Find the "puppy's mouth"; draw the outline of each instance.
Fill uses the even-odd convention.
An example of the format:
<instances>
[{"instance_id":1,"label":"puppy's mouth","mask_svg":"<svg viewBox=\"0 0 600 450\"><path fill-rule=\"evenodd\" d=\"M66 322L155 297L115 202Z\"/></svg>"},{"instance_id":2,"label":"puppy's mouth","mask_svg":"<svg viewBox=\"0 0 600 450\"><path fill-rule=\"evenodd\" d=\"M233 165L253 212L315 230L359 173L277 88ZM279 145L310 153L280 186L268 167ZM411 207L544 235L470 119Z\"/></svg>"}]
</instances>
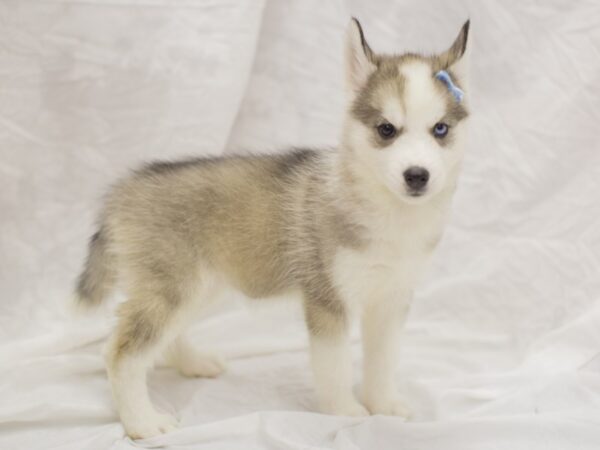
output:
<instances>
[{"instance_id":1,"label":"puppy's mouth","mask_svg":"<svg viewBox=\"0 0 600 450\"><path fill-rule=\"evenodd\" d=\"M427 192L427 189L420 189L416 190L412 189L407 189L407 191L406 192L409 197L413 197L415 198L424 196Z\"/></svg>"},{"instance_id":2,"label":"puppy's mouth","mask_svg":"<svg viewBox=\"0 0 600 450\"><path fill-rule=\"evenodd\" d=\"M427 201L428 197L429 190L426 188L420 189L416 189L418 190L406 188L402 196L403 201L409 204L420 204Z\"/></svg>"}]
</instances>

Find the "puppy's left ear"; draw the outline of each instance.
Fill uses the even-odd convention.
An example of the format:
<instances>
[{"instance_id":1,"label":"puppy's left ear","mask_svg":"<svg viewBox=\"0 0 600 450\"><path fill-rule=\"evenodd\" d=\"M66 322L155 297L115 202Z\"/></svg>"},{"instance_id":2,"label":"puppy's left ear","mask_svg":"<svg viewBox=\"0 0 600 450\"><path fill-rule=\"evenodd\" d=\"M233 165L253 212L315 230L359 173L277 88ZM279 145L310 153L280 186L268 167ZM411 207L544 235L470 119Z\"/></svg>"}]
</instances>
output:
<instances>
[{"instance_id":1,"label":"puppy's left ear","mask_svg":"<svg viewBox=\"0 0 600 450\"><path fill-rule=\"evenodd\" d=\"M468 65L471 46L469 36L470 20L466 20L454 42L449 49L438 56L439 66L439 70L446 70L450 69L463 83L466 83L468 79Z\"/></svg>"},{"instance_id":2,"label":"puppy's left ear","mask_svg":"<svg viewBox=\"0 0 600 450\"><path fill-rule=\"evenodd\" d=\"M359 22L356 18L352 18L346 32L345 57L346 85L351 93L356 94L366 83L370 75L376 70L376 66L374 62L374 54L367 43L361 26Z\"/></svg>"}]
</instances>

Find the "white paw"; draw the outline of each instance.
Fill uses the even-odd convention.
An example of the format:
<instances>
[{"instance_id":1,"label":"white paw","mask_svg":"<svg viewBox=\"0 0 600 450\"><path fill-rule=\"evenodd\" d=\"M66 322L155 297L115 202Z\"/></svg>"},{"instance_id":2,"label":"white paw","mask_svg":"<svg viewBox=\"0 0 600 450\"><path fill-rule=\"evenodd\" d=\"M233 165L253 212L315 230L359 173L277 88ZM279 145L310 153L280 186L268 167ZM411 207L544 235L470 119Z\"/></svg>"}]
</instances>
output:
<instances>
[{"instance_id":1,"label":"white paw","mask_svg":"<svg viewBox=\"0 0 600 450\"><path fill-rule=\"evenodd\" d=\"M402 401L395 397L390 397L389 399L373 401L366 400L365 403L367 407L371 414L377 414L395 416L400 416L406 418L410 418L410 410L406 407Z\"/></svg>"},{"instance_id":2,"label":"white paw","mask_svg":"<svg viewBox=\"0 0 600 450\"><path fill-rule=\"evenodd\" d=\"M327 406L321 408L324 413L334 415L342 416L361 417L368 416L369 412L363 405L353 398L349 398L341 401L330 402Z\"/></svg>"},{"instance_id":3,"label":"white paw","mask_svg":"<svg viewBox=\"0 0 600 450\"><path fill-rule=\"evenodd\" d=\"M123 425L128 435L133 439L143 439L170 432L176 430L178 424L176 419L170 415L166 414L162 414L152 411L154 412L135 416L129 419L122 418Z\"/></svg>"},{"instance_id":4,"label":"white paw","mask_svg":"<svg viewBox=\"0 0 600 450\"><path fill-rule=\"evenodd\" d=\"M224 372L227 367L225 360L219 354L209 353L194 352L186 357L181 358L178 365L178 369L181 374L188 377L207 377L211 378L216 377Z\"/></svg>"}]
</instances>

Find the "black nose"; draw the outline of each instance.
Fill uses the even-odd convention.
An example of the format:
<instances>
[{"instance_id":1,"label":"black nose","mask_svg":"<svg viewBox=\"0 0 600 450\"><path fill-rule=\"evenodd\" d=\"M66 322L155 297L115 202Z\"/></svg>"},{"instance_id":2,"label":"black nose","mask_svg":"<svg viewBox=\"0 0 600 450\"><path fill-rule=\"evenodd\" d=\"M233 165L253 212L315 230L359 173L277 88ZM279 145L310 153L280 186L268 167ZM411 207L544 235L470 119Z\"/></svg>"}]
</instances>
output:
<instances>
[{"instance_id":1,"label":"black nose","mask_svg":"<svg viewBox=\"0 0 600 450\"><path fill-rule=\"evenodd\" d=\"M403 174L406 184L413 190L420 190L424 188L427 183L429 179L429 172L425 169L421 167L414 166L407 169Z\"/></svg>"}]
</instances>

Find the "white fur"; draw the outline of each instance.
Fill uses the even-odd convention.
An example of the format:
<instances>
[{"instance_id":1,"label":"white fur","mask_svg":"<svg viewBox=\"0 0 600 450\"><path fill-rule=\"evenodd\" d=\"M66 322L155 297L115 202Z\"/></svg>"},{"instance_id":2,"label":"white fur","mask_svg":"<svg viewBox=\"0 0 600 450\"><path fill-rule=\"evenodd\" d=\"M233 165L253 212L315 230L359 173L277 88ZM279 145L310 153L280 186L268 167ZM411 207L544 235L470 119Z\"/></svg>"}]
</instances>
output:
<instances>
[{"instance_id":1,"label":"white fur","mask_svg":"<svg viewBox=\"0 0 600 450\"><path fill-rule=\"evenodd\" d=\"M346 304L357 315L362 315L362 323L364 350L364 375L363 392L365 404L372 413L407 415L407 411L397 397L393 380L397 355L397 344L401 327L409 307L412 293L441 234L449 199L449 195L435 198L428 207L407 205L401 206L389 204L388 214L363 218L370 232L370 242L365 250L341 249L337 252L334 267L335 284Z\"/></svg>"},{"instance_id":2,"label":"white fur","mask_svg":"<svg viewBox=\"0 0 600 450\"><path fill-rule=\"evenodd\" d=\"M409 308L412 293L441 234L454 189L464 149L464 125L460 122L453 131L453 144L442 147L431 134L432 127L447 113L445 99L439 94L429 65L421 61L402 64L401 72L406 81L402 103L392 98L382 101L384 118L403 131L401 136L391 145L382 149L374 147L371 140L373 131L350 115L346 119L342 142L352 156L344 161L361 187L360 195L365 204L355 216L367 230L368 245L360 250L344 248L338 249L333 268L334 282L348 308L362 317L362 326L364 357L363 402L371 413L391 414L407 416L408 412L397 396L394 378L400 329ZM412 166L424 167L430 174L426 195L410 197L402 174ZM347 353L346 343L330 343L330 358L337 360ZM336 391L336 397L349 398L352 390L346 386L346 395ZM328 387L327 375L323 374L317 383ZM349 379L350 374L344 374L343 380Z\"/></svg>"},{"instance_id":3,"label":"white fur","mask_svg":"<svg viewBox=\"0 0 600 450\"><path fill-rule=\"evenodd\" d=\"M337 337L329 337L311 336L310 344L311 360L315 381L315 385L319 406L321 411L331 414L351 416L361 416L368 415L368 411L356 400L352 391L353 382L352 375L352 362L350 344L347 334Z\"/></svg>"},{"instance_id":4,"label":"white fur","mask_svg":"<svg viewBox=\"0 0 600 450\"><path fill-rule=\"evenodd\" d=\"M407 313L410 296L410 292L396 292L385 298L373 298L371 303L364 309L362 321L362 330L364 357L363 370L363 400L365 405L371 413L379 414L408 416L409 412L398 396L394 379L401 327ZM385 300L394 297L394 302Z\"/></svg>"},{"instance_id":5,"label":"white fur","mask_svg":"<svg viewBox=\"0 0 600 450\"><path fill-rule=\"evenodd\" d=\"M154 409L149 397L146 380L147 369L151 365L154 355L149 353L144 355L129 356L121 361L119 365L109 370L108 374L112 385L114 399L117 405L120 418L129 436L136 438L144 438L171 431L176 428L177 422L175 418L167 414L161 414Z\"/></svg>"},{"instance_id":6,"label":"white fur","mask_svg":"<svg viewBox=\"0 0 600 450\"><path fill-rule=\"evenodd\" d=\"M116 343L112 340L108 341L106 357L108 374L119 415L128 435L134 438L147 438L176 429L178 422L173 416L156 411L150 399L146 380L147 372L161 352L166 352L167 363L174 367L183 375L197 377L215 377L227 369L224 360L218 354L197 351L181 333L196 318L203 312L208 310L214 300L225 286L222 277L204 268L202 279L195 287L195 301L190 302L186 307L182 307L175 318L160 336L160 340L142 352L128 353L117 364L112 360Z\"/></svg>"},{"instance_id":7,"label":"white fur","mask_svg":"<svg viewBox=\"0 0 600 450\"><path fill-rule=\"evenodd\" d=\"M386 119L398 129L404 128L405 124L405 114L404 109L400 103L394 98L387 98L382 100L383 106L383 114Z\"/></svg>"}]
</instances>

